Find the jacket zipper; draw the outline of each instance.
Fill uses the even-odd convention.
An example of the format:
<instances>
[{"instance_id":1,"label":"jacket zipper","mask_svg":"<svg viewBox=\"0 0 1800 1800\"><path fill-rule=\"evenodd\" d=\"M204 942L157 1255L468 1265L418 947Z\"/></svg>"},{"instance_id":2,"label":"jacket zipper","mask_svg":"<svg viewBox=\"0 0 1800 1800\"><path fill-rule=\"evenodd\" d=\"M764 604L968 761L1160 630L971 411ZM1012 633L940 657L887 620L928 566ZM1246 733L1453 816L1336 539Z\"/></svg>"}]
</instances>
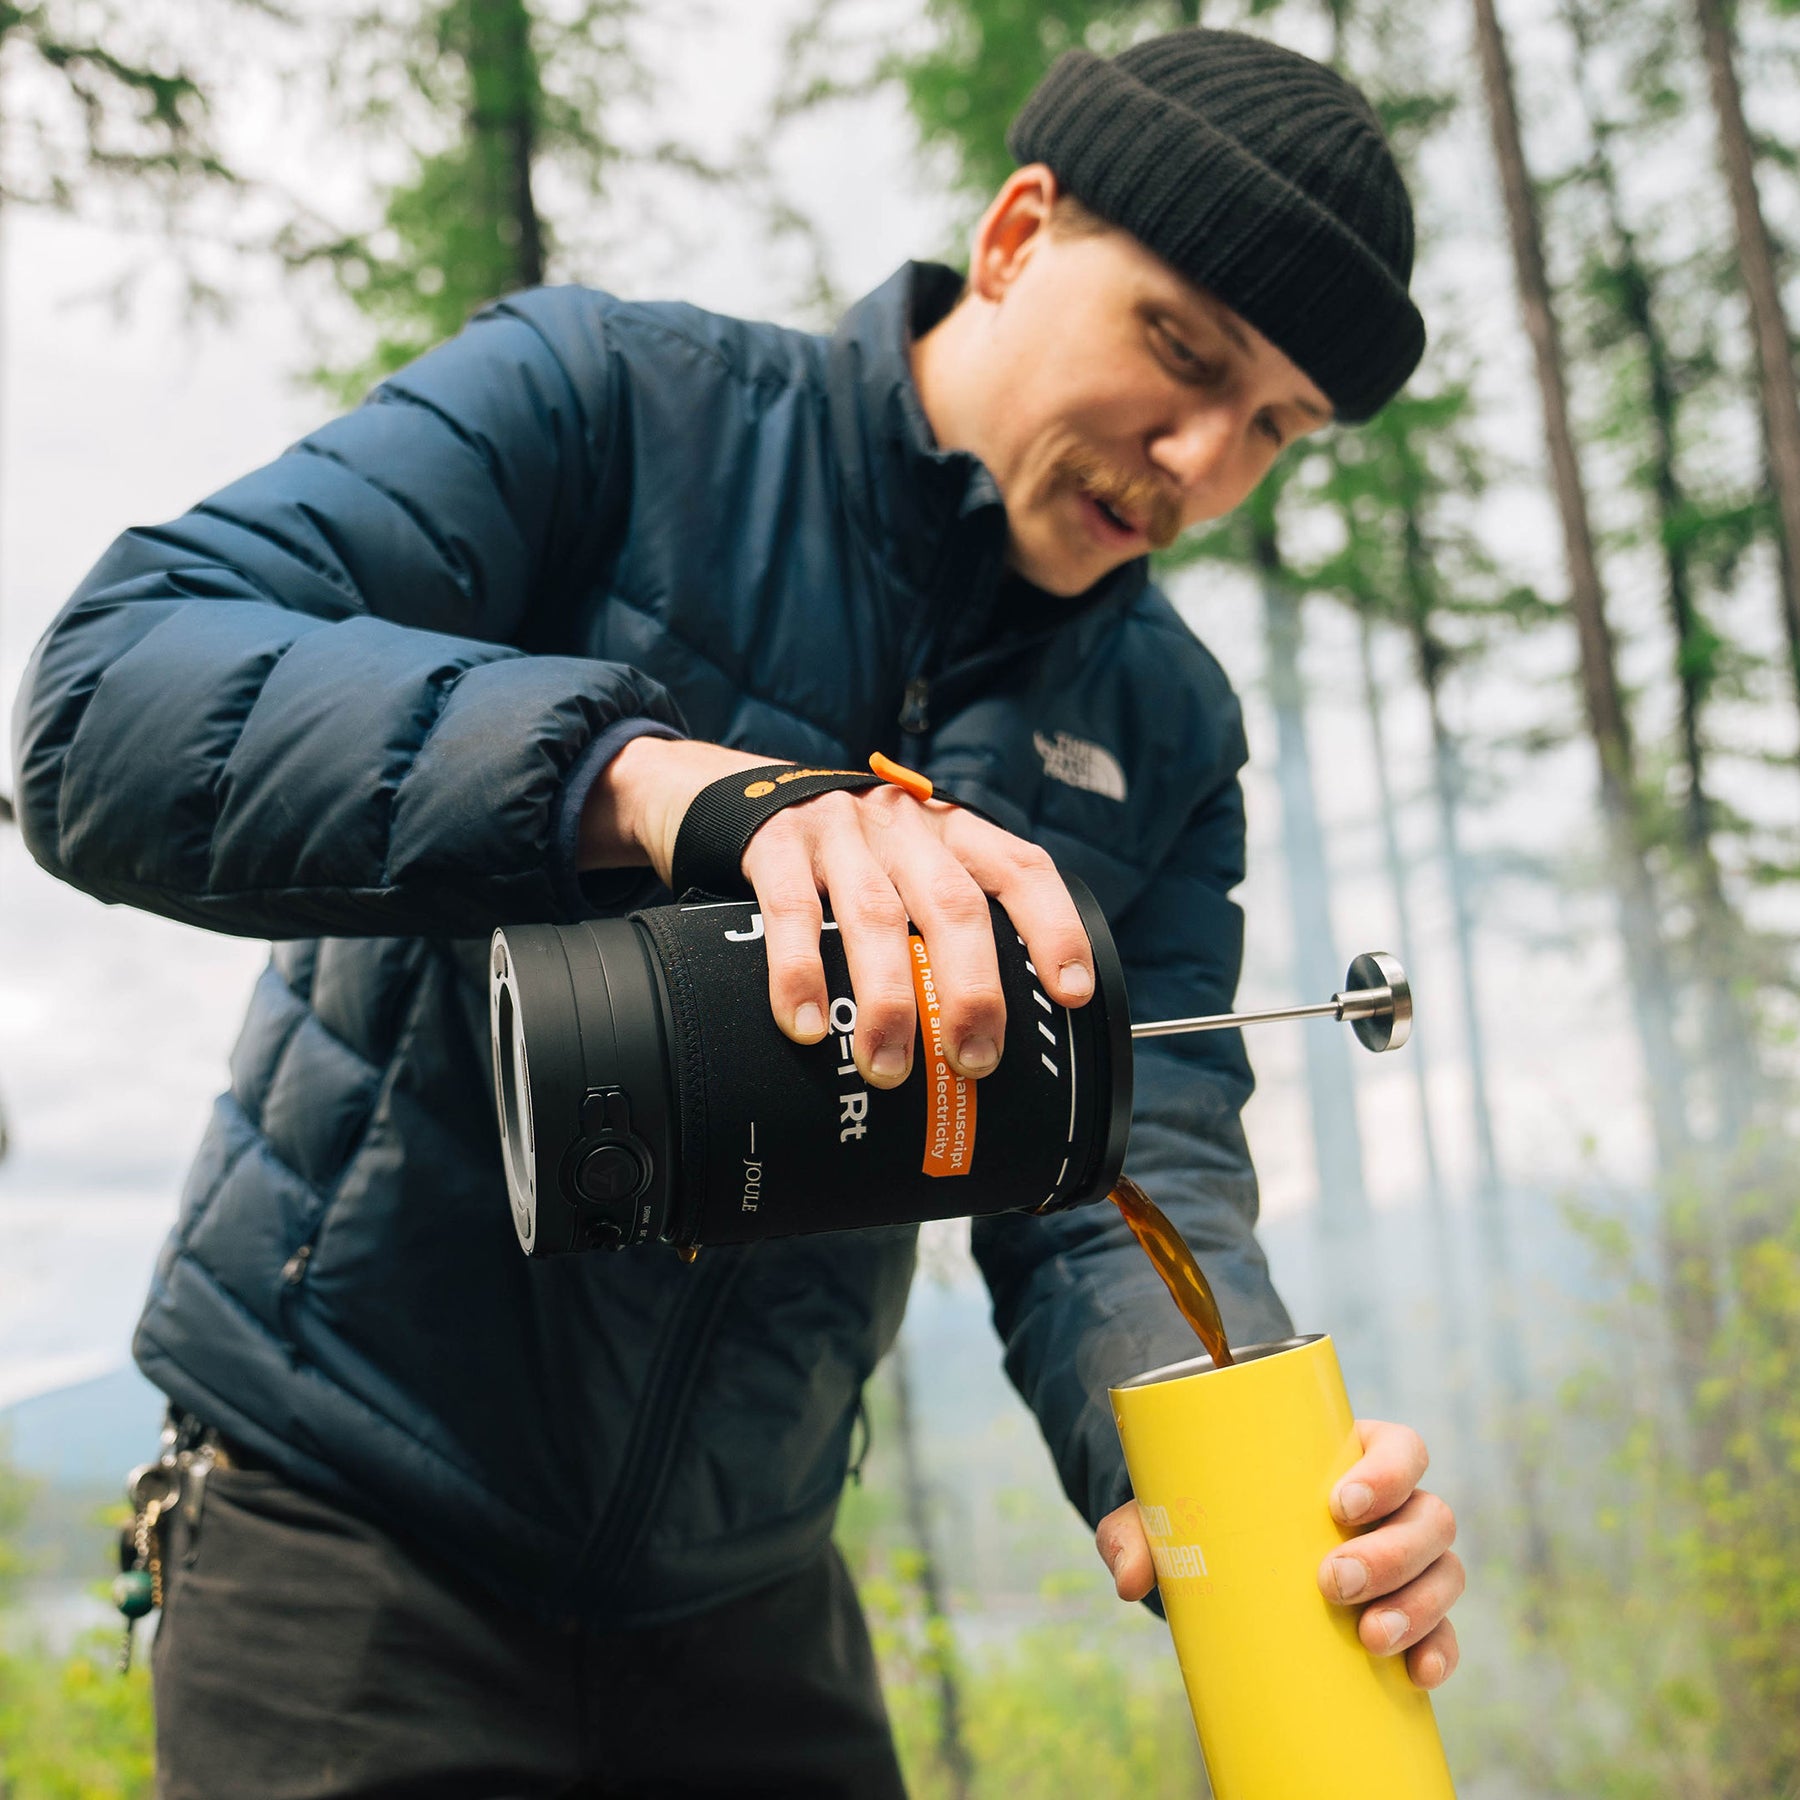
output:
<instances>
[{"instance_id":1,"label":"jacket zipper","mask_svg":"<svg viewBox=\"0 0 1800 1800\"><path fill-rule=\"evenodd\" d=\"M627 1560L653 1521L653 1511L683 1438L682 1431L703 1357L713 1338L726 1300L756 1247L752 1244L728 1262L721 1258L696 1269L693 1288L678 1303L658 1344L656 1370L639 1403L612 1497L582 1556L583 1568L604 1570L610 1562Z\"/></svg>"},{"instance_id":2,"label":"jacket zipper","mask_svg":"<svg viewBox=\"0 0 1800 1800\"><path fill-rule=\"evenodd\" d=\"M930 684L927 678L916 674L907 681L898 720L904 744L908 747L914 747L928 734L930 722L929 708Z\"/></svg>"},{"instance_id":3,"label":"jacket zipper","mask_svg":"<svg viewBox=\"0 0 1800 1800\"><path fill-rule=\"evenodd\" d=\"M298 1357L300 1349L292 1311L299 1298L299 1291L307 1276L318 1229L316 1224L312 1235L287 1258L279 1272L280 1286L277 1296L277 1313L281 1335L291 1361Z\"/></svg>"}]
</instances>

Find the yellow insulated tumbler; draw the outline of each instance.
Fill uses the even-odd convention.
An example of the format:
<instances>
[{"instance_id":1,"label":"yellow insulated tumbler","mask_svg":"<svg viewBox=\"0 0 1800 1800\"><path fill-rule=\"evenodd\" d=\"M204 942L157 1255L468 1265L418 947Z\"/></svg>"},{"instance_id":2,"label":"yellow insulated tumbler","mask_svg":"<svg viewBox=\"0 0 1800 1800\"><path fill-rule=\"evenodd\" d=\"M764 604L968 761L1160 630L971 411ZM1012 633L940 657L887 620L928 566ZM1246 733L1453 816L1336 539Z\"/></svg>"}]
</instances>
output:
<instances>
[{"instance_id":1,"label":"yellow insulated tumbler","mask_svg":"<svg viewBox=\"0 0 1800 1800\"><path fill-rule=\"evenodd\" d=\"M1329 1491L1362 1453L1330 1337L1314 1335L1245 1348L1222 1370L1204 1356L1142 1374L1110 1391L1113 1410L1151 1549L1159 1587L1216 1800L1455 1800L1429 1696L1410 1682L1402 1656L1374 1657L1356 1636L1357 1612L1325 1600L1315 1578L1323 1558L1358 1532L1338 1525L1329 1511Z\"/></svg>"}]
</instances>

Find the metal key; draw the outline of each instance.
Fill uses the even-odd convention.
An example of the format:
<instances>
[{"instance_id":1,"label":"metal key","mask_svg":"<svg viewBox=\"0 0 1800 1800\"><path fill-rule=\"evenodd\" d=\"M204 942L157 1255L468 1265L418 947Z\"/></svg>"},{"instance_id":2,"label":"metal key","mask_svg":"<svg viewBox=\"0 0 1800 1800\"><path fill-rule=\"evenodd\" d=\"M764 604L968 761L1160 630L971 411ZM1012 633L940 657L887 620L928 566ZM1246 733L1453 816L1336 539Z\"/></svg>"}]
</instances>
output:
<instances>
[{"instance_id":1,"label":"metal key","mask_svg":"<svg viewBox=\"0 0 1800 1800\"><path fill-rule=\"evenodd\" d=\"M172 1459L140 1466L128 1477L127 1498L133 1509L133 1520L121 1535L121 1572L113 1584L113 1599L124 1619L123 1637L117 1666L121 1675L129 1673L132 1657L135 1622L162 1603L162 1564L160 1522L162 1514L176 1502L180 1489L180 1473Z\"/></svg>"}]
</instances>

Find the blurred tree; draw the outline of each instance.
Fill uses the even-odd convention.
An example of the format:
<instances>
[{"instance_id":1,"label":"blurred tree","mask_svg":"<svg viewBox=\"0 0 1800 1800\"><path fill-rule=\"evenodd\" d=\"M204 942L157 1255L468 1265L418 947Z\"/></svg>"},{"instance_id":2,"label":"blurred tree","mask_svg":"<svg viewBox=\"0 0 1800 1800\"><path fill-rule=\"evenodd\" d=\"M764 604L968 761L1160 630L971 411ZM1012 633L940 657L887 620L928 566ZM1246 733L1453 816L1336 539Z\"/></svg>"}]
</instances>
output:
<instances>
[{"instance_id":1,"label":"blurred tree","mask_svg":"<svg viewBox=\"0 0 1800 1800\"><path fill-rule=\"evenodd\" d=\"M1081 45L1108 55L1138 37L1201 22L1202 0L928 0L926 11L935 29L935 40L916 53L896 52L890 65L906 91L909 107L926 148L945 151L955 187L970 200L983 205L1017 165L1004 145L1005 129L1042 76L1065 50Z\"/></svg>"},{"instance_id":2,"label":"blurred tree","mask_svg":"<svg viewBox=\"0 0 1800 1800\"><path fill-rule=\"evenodd\" d=\"M1608 873L1618 895L1628 983L1645 1062L1661 1177L1657 1237L1663 1269L1663 1288L1679 1340L1673 1377L1704 1461L1712 1453L1695 1383L1703 1349L1716 1327L1714 1286L1683 1279L1689 1264L1711 1265L1707 1217L1673 1204L1673 1185L1688 1168L1692 1145L1685 1079L1673 1031L1673 986L1656 885L1647 855L1655 831L1636 781L1634 755L1574 431L1558 320L1552 305L1537 198L1526 167L1507 51L1492 0L1475 0L1477 44L1508 222L1518 289L1536 364L1549 463L1563 529L1565 556L1577 625L1588 726L1599 753L1600 801Z\"/></svg>"},{"instance_id":3,"label":"blurred tree","mask_svg":"<svg viewBox=\"0 0 1800 1800\"><path fill-rule=\"evenodd\" d=\"M1446 721L1443 687L1451 656L1443 634L1448 624L1499 616L1541 618L1544 610L1530 591L1505 587L1467 520L1471 502L1487 488L1489 457L1476 437L1471 391L1443 373L1458 352L1455 337L1438 331L1426 366L1373 421L1353 432L1335 433L1305 447L1308 477L1289 486L1330 528L1312 535L1337 547L1296 573L1310 589L1346 601L1357 616L1364 653L1365 708L1380 761L1383 735L1380 684L1371 677L1369 643L1377 625L1399 624L1407 636L1431 726L1433 787L1460 979L1481 1269L1471 1310L1479 1325L1480 1364L1497 1382L1508 1452L1485 1486L1519 1495L1524 1566L1547 1576L1551 1552L1539 1520L1538 1475L1525 1428L1530 1376L1521 1349L1516 1250L1509 1231L1493 1128L1481 1007L1475 979L1473 884L1461 842L1462 764ZM1334 63L1370 96L1414 192L1423 193L1420 163L1429 138L1453 115L1457 102L1433 56L1428 11L1407 0L1326 0ZM1445 1380L1451 1382L1470 1345L1459 1311L1450 1222L1439 1206L1431 1211L1436 1286L1440 1294ZM1410 879L1384 792L1384 836L1397 913L1408 917ZM1454 1414L1464 1468L1478 1467L1482 1452L1470 1442L1465 1411ZM1423 1052L1416 1054L1427 1143L1430 1128ZM1492 1507L1483 1523L1497 1530Z\"/></svg>"},{"instance_id":4,"label":"blurred tree","mask_svg":"<svg viewBox=\"0 0 1800 1800\"><path fill-rule=\"evenodd\" d=\"M1672 309L1671 281L1629 216L1620 177L1620 160L1648 152L1650 136L1667 131L1683 101L1665 65L1676 49L1671 19L1639 4L1598 8L1583 0L1564 0L1563 16L1575 46L1575 87L1588 132L1590 150L1578 176L1598 203L1598 219L1576 225L1584 250L1581 284L1590 354L1617 367L1600 432L1629 449L1632 482L1645 503L1649 540L1659 557L1672 646L1685 788L1677 816L1678 878L1693 914L1692 943L1701 986L1708 1068L1720 1142L1734 1146L1748 1127L1761 1082L1751 1027L1738 987L1748 973L1743 928L1727 896L1714 843L1721 812L1709 789L1704 714L1730 651L1705 614L1700 590L1710 559L1733 574L1753 509L1744 495L1696 492L1681 466L1688 403L1718 363L1711 292L1692 295L1691 346L1678 352L1665 319ZM1594 71L1603 31L1630 32L1637 128L1630 132L1612 118L1596 87Z\"/></svg>"},{"instance_id":5,"label":"blurred tree","mask_svg":"<svg viewBox=\"0 0 1800 1800\"><path fill-rule=\"evenodd\" d=\"M1592 1305L1595 1353L1564 1386L1546 1512L1558 1539L1558 1578L1531 1596L1563 1674L1530 1717L1509 1720L1495 1708L1467 1720L1481 1762L1513 1769L1539 1793L1583 1800L1771 1800L1800 1791L1800 1521L1800 1483L1794 1479L1800 1424L1800 1180L1788 1145L1772 1156L1710 1164L1704 1184L1686 1179L1673 1196L1678 1207L1726 1213L1737 1248L1726 1273L1734 1298L1715 1334L1697 1349L1681 1347L1689 1301L1641 1251L1647 1235L1633 1205L1575 1204L1568 1209L1600 1280ZM1669 1360L1695 1355L1699 1406L1713 1417L1709 1452L1696 1462L1689 1439L1690 1415L1670 1390ZM1678 1282L1711 1287L1714 1269L1698 1258L1677 1270Z\"/></svg>"},{"instance_id":6,"label":"blurred tree","mask_svg":"<svg viewBox=\"0 0 1800 1800\"><path fill-rule=\"evenodd\" d=\"M1607 872L1617 895L1632 1010L1645 1060L1651 1124L1662 1167L1675 1168L1691 1147L1686 1087L1674 1029L1672 979L1664 942L1660 905L1647 855L1632 741L1571 414L1564 356L1546 265L1537 194L1526 164L1510 59L1493 0L1474 0L1476 44L1524 324L1534 355L1552 488L1561 523L1587 727L1595 745Z\"/></svg>"},{"instance_id":7,"label":"blurred tree","mask_svg":"<svg viewBox=\"0 0 1800 1800\"><path fill-rule=\"evenodd\" d=\"M1262 605L1266 695L1276 723L1276 778L1281 800L1282 862L1293 942L1291 961L1297 992L1306 997L1336 991L1344 968L1332 923L1330 867L1316 790L1306 719L1306 692L1301 662L1307 583L1285 559L1280 534L1285 493L1300 463L1291 457L1280 462L1233 515L1188 540L1162 561L1171 569L1201 557L1250 570ZM1342 1273L1330 1326L1346 1343L1359 1379L1385 1393L1392 1378L1379 1283L1371 1259L1370 1213L1350 1046L1343 1033L1306 1033L1303 1050L1319 1198L1316 1220L1324 1256Z\"/></svg>"},{"instance_id":8,"label":"blurred tree","mask_svg":"<svg viewBox=\"0 0 1800 1800\"><path fill-rule=\"evenodd\" d=\"M1732 12L1728 0L1693 0L1716 118L1720 156L1730 194L1740 276L1748 305L1760 376L1758 392L1777 521L1782 602L1796 682L1800 689L1800 389L1794 342L1784 311L1774 255L1756 179L1755 150L1745 115L1733 41Z\"/></svg>"},{"instance_id":9,"label":"blurred tree","mask_svg":"<svg viewBox=\"0 0 1800 1800\"><path fill-rule=\"evenodd\" d=\"M669 145L629 153L614 135L616 102L646 92L649 77L630 35L638 0L579 0L567 7L550 0L419 0L399 12L387 4L353 15L344 26L332 80L337 103L353 127L409 146L413 171L385 192L381 226L369 232L297 233L287 251L294 265L325 263L375 332L367 355L322 376L346 400L460 329L472 313L500 295L542 282L557 243L539 205L536 182L549 164L585 199L604 194L615 165L631 158L675 160Z\"/></svg>"},{"instance_id":10,"label":"blurred tree","mask_svg":"<svg viewBox=\"0 0 1800 1800\"><path fill-rule=\"evenodd\" d=\"M1473 399L1466 385L1449 380L1430 392L1406 391L1358 432L1336 435L1313 453L1317 467L1309 498L1338 525L1336 547L1300 572L1310 589L1345 601L1368 632L1385 623L1403 631L1426 706L1431 738L1432 795L1456 947L1475 1170L1475 1214L1481 1236L1484 1277L1474 1300L1487 1335L1485 1364L1497 1373L1509 1407L1522 1403L1526 1377L1519 1351L1512 1273L1516 1260L1508 1234L1488 1090L1485 1037L1477 988L1472 875L1462 843L1463 772L1460 751L1446 718L1443 686L1459 655L1445 636L1452 627L1470 639L1486 620L1542 616L1545 611L1529 591L1507 587L1472 528L1469 505L1487 486L1485 459L1472 434ZM1445 1301L1453 1309L1456 1283L1446 1230L1437 1255ZM1365 678L1372 731L1380 735L1379 684ZM1445 1366L1454 1366L1458 1320L1451 1310ZM1403 865L1391 875L1400 906L1411 883ZM1396 841L1389 861L1401 861Z\"/></svg>"},{"instance_id":11,"label":"blurred tree","mask_svg":"<svg viewBox=\"0 0 1800 1800\"><path fill-rule=\"evenodd\" d=\"M509 292L550 279L582 279L606 249L622 241L678 246L683 208L670 202L698 186L729 190L741 213L765 226L768 240L812 236L807 223L777 194L758 143L744 142L711 161L690 143L660 134L653 105L659 77L642 45L651 12L637 0L365 0L339 27L329 62L332 101L349 130L386 152L401 147L411 168L378 192L379 224L347 230L299 213L278 248L295 269L325 268L373 330L367 353L316 372L326 387L346 400L456 331L483 305ZM815 244L808 279L816 290L824 281ZM666 10L654 18L659 29L672 23Z\"/></svg>"},{"instance_id":12,"label":"blurred tree","mask_svg":"<svg viewBox=\"0 0 1800 1800\"><path fill-rule=\"evenodd\" d=\"M0 127L5 133L5 154L0 159L0 202L88 212L108 198L134 209L147 202L165 223L207 189L236 185L240 179L214 138L211 94L195 53L204 38L191 27L171 32L168 17L114 0L0 0ZM235 6L211 7L214 14L274 10L257 0L236 0Z\"/></svg>"},{"instance_id":13,"label":"blurred tree","mask_svg":"<svg viewBox=\"0 0 1800 1800\"><path fill-rule=\"evenodd\" d=\"M938 155L947 185L969 208L980 209L1016 166L1005 146L1005 128L1043 75L1066 49L1083 45L1108 54L1140 36L1201 22L1202 0L925 0L922 33L895 33L893 15L859 16L855 0L813 0L789 39L789 78L777 112L787 114L896 85L904 95L923 148Z\"/></svg>"},{"instance_id":14,"label":"blurred tree","mask_svg":"<svg viewBox=\"0 0 1800 1800\"><path fill-rule=\"evenodd\" d=\"M1484 482L1482 460L1468 427L1472 405L1466 388L1441 386L1442 344L1421 373L1368 425L1306 447L1316 467L1307 498L1327 518L1340 549L1302 574L1308 587L1348 602L1358 618L1365 709L1375 750L1385 858L1403 941L1410 938L1411 884L1387 777L1382 687L1373 674L1373 623L1398 619L1406 624L1432 727L1434 788L1460 977L1465 1058L1476 1169L1476 1206L1492 1280L1484 1283L1479 1303L1489 1323L1490 1358L1512 1403L1517 1404L1521 1380L1514 1332L1495 1309L1510 1291L1511 1256L1506 1239L1475 967L1470 882L1458 827L1462 781L1444 718L1441 676L1447 660L1435 635L1439 618L1453 609L1471 613L1426 553L1427 513L1453 493L1478 493ZM1427 140L1452 116L1458 101L1431 58L1427 12L1411 0L1313 0L1329 25L1332 63L1368 95L1414 193L1423 190L1418 165ZM1413 1053L1439 1287L1443 1296L1447 1367L1456 1366L1455 1273L1447 1218L1438 1185L1428 1083L1427 1038Z\"/></svg>"},{"instance_id":15,"label":"blurred tree","mask_svg":"<svg viewBox=\"0 0 1800 1800\"><path fill-rule=\"evenodd\" d=\"M1466 639L1481 621L1500 618L1542 620L1547 611L1528 589L1506 586L1469 524L1470 506L1489 484L1485 456L1472 434L1474 403L1466 383L1442 380L1431 392L1406 391L1363 429L1332 439L1314 499L1340 526L1340 545L1305 571L1309 584L1348 603L1364 621L1391 622L1407 639L1414 674L1426 702L1431 741L1432 792L1456 946L1477 1193L1497 1197L1501 1178L1491 1106L1482 1010L1475 984L1474 875L1461 839L1465 781L1460 748L1447 720L1444 687L1451 670L1474 654L1474 643L1454 647L1444 634L1453 621Z\"/></svg>"},{"instance_id":16,"label":"blurred tree","mask_svg":"<svg viewBox=\"0 0 1800 1800\"><path fill-rule=\"evenodd\" d=\"M1377 636L1371 615L1365 612L1358 616L1358 657L1363 703L1370 730L1383 861L1395 904L1396 924L1395 948L1403 965L1415 980L1418 968L1418 938L1415 930L1411 872L1401 837L1401 799L1394 786L1386 721L1385 681L1379 665ZM1427 1205L1435 1233L1444 1241L1438 1257L1451 1281L1454 1277L1447 1245L1446 1191L1437 1140L1426 1057L1420 1052L1415 1021L1411 1064L1419 1122Z\"/></svg>"}]
</instances>

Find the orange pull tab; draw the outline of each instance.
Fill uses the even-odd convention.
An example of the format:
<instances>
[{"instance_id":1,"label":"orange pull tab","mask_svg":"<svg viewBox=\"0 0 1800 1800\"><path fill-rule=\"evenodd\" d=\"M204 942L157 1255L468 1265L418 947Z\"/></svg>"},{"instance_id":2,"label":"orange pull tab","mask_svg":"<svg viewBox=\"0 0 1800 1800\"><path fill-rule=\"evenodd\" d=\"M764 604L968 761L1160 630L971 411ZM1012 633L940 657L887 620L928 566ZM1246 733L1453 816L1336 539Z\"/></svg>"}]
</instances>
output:
<instances>
[{"instance_id":1,"label":"orange pull tab","mask_svg":"<svg viewBox=\"0 0 1800 1800\"><path fill-rule=\"evenodd\" d=\"M930 779L919 773L906 768L879 752L874 752L869 759L869 766L875 774L921 801L929 801L933 796L933 785Z\"/></svg>"}]
</instances>

